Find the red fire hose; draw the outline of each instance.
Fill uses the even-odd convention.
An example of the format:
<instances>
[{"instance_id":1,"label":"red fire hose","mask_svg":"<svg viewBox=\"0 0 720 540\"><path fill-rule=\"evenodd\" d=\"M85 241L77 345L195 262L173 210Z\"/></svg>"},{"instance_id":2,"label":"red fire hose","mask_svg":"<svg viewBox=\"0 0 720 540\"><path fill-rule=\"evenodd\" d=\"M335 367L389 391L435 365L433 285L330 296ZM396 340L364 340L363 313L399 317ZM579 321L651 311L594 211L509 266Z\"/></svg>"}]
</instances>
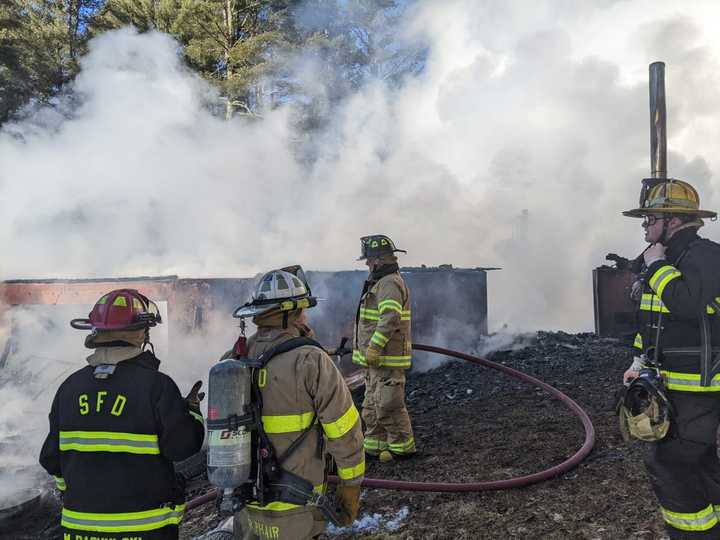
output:
<instances>
[{"instance_id":1,"label":"red fire hose","mask_svg":"<svg viewBox=\"0 0 720 540\"><path fill-rule=\"evenodd\" d=\"M414 344L412 349L450 356L499 371L543 389L561 401L581 420L585 431L585 440L581 448L572 456L563 462L546 470L524 476L503 480L464 483L421 482L400 481L368 478L364 479L362 486L373 488L406 491L445 492L474 492L517 488L552 478L564 473L578 465L591 451L595 442L595 430L587 413L572 399L555 388L533 377L512 368L482 358L443 348L426 345ZM218 491L213 491L189 501L185 510L192 509L216 498ZM330 483L336 483L338 478L331 476Z\"/></svg>"}]
</instances>

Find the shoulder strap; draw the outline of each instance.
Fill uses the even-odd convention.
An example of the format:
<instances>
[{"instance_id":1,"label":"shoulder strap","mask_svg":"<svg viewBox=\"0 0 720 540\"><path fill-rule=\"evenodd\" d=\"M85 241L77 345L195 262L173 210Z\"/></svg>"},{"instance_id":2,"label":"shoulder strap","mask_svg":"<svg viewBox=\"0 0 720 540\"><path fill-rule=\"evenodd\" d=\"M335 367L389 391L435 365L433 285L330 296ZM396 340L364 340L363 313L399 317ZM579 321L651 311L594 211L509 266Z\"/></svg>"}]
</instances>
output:
<instances>
[{"instance_id":1,"label":"shoulder strap","mask_svg":"<svg viewBox=\"0 0 720 540\"><path fill-rule=\"evenodd\" d=\"M297 337L286 341L262 353L255 361L258 364L251 367L263 368L276 356L303 346L313 346L325 351L321 344L312 338L304 337ZM314 414L310 423L291 444L282 455L277 457L277 465L280 466L294 453L310 432L315 426L317 415ZM260 435L266 438L264 432ZM255 378L252 385L256 385ZM258 426L262 429L262 423ZM269 446L269 439L267 443Z\"/></svg>"},{"instance_id":2,"label":"shoulder strap","mask_svg":"<svg viewBox=\"0 0 720 540\"><path fill-rule=\"evenodd\" d=\"M276 356L303 346L313 346L319 348L324 351L322 345L312 338L304 337L296 337L279 344L264 352L254 361L259 365L252 365L252 367L256 367L263 368Z\"/></svg>"}]
</instances>

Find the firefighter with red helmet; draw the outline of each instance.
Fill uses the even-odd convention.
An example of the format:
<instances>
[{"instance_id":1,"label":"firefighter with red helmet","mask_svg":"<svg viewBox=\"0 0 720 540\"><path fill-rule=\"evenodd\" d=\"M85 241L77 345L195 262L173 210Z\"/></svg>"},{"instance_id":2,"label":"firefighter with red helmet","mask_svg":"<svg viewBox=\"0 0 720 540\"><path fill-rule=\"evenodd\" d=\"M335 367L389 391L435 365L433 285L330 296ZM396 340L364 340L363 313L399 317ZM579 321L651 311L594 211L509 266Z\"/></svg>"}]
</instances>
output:
<instances>
[{"instance_id":1,"label":"firefighter with red helmet","mask_svg":"<svg viewBox=\"0 0 720 540\"><path fill-rule=\"evenodd\" d=\"M57 487L63 494L61 525L64 538L99 538L114 540L131 537L139 540L176 539L185 504L184 487L176 475L173 462L186 459L200 450L204 437L204 423L199 407L202 397L199 380L184 399L172 378L157 370L160 364L149 341L149 329L162 322L157 305L135 289L119 289L105 294L96 303L87 319L73 319L70 324L74 329L90 330L84 344L94 352L87 358L88 365L69 376L58 388L49 416L50 430L41 450L40 463L55 479Z\"/></svg>"},{"instance_id":2,"label":"firefighter with red helmet","mask_svg":"<svg viewBox=\"0 0 720 540\"><path fill-rule=\"evenodd\" d=\"M410 457L417 453L410 419L405 403L405 371L411 367L412 355L410 293L400 273L395 252L406 252L396 248L391 239L384 235L373 235L361 238L361 257L357 260L364 260L369 269L370 274L364 285L356 316L353 345L353 362L367 368L362 415L366 428L364 439L365 452L383 462Z\"/></svg>"},{"instance_id":3,"label":"firefighter with red helmet","mask_svg":"<svg viewBox=\"0 0 720 540\"><path fill-rule=\"evenodd\" d=\"M646 241L650 244L642 256L644 264L638 310L638 333L635 340L636 356L623 378L628 387L619 411L622 430L637 439L647 441L645 463L670 538L720 538L720 463L718 459L717 432L720 425L720 295L720 245L698 236L698 229L704 225L703 218L716 218L716 212L700 209L698 193L689 183L674 179L645 179L639 207L622 213L628 217L642 218Z\"/></svg>"}]
</instances>

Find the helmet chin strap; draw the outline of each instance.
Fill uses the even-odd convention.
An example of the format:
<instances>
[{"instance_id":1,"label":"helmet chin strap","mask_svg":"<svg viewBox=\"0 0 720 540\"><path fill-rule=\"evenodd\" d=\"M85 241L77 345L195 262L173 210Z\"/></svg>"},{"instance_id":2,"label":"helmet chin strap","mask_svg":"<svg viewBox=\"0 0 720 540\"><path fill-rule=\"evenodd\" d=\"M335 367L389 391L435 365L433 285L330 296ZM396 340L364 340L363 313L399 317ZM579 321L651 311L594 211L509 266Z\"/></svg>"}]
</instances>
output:
<instances>
[{"instance_id":1,"label":"helmet chin strap","mask_svg":"<svg viewBox=\"0 0 720 540\"><path fill-rule=\"evenodd\" d=\"M670 218L663 217L663 226L661 235L658 241L660 243L664 245L666 244L667 240L668 225Z\"/></svg>"}]
</instances>

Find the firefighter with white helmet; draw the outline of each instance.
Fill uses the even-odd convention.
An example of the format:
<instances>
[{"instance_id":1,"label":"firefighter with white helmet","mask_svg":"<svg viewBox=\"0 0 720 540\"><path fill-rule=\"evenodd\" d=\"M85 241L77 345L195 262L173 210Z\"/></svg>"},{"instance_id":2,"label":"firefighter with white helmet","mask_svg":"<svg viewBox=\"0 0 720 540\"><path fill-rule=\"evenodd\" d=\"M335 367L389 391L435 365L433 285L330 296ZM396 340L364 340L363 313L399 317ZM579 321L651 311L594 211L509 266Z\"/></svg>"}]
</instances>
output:
<instances>
[{"instance_id":1,"label":"firefighter with white helmet","mask_svg":"<svg viewBox=\"0 0 720 540\"><path fill-rule=\"evenodd\" d=\"M360 416L341 373L321 346L312 339L313 333L306 322L304 310L316 305L301 266L294 266L268 272L260 280L251 300L235 310L234 317L242 319L251 317L258 331L247 340L247 348L236 346L222 358L262 361L254 371L254 383L260 408L255 469L257 474L252 498L242 501L244 508L236 514L236 537L248 540L303 540L313 538L324 531L328 518L314 502L326 489L331 457L335 462L340 482L335 494L342 512L343 525L349 525L357 517L361 485L365 469Z\"/></svg>"},{"instance_id":2,"label":"firefighter with white helmet","mask_svg":"<svg viewBox=\"0 0 720 540\"><path fill-rule=\"evenodd\" d=\"M395 253L405 251L396 248L391 239L384 235L373 235L361 238L361 257L357 260L364 260L371 272L363 287L356 316L353 345L353 362L367 368L365 383L366 387L362 413L366 428L364 444L366 454L378 458L383 462L411 457L417 452L410 419L405 403L405 371L411 367L412 355L410 293L400 273Z\"/></svg>"},{"instance_id":3,"label":"firefighter with white helmet","mask_svg":"<svg viewBox=\"0 0 720 540\"><path fill-rule=\"evenodd\" d=\"M717 433L720 420L720 274L720 245L698 236L698 229L703 226L703 218L716 218L716 212L701 209L698 193L688 182L674 179L645 179L639 207L622 213L630 217L642 218L648 248L643 252L644 270L641 274L642 289L638 309L638 333L635 340L636 357L622 379L629 386L620 408L621 427L630 436L648 442L645 461L653 489L659 500L662 515L671 538L720 538L720 463L717 456Z\"/></svg>"},{"instance_id":4,"label":"firefighter with white helmet","mask_svg":"<svg viewBox=\"0 0 720 540\"><path fill-rule=\"evenodd\" d=\"M84 344L94 351L87 359L88 365L69 376L57 390L50 414L50 430L40 453L40 463L55 479L58 489L64 493L61 523L64 538L99 538L114 540L131 537L146 540L176 539L185 504L184 487L175 473L173 462L186 459L199 451L204 440L204 421L199 408L202 395L198 393L201 383L196 383L184 399L172 379L158 370L160 364L149 341L149 329L162 322L157 305L140 292L132 289L117 289L103 295L97 302L88 317L71 321L72 328L90 331Z\"/></svg>"}]
</instances>

